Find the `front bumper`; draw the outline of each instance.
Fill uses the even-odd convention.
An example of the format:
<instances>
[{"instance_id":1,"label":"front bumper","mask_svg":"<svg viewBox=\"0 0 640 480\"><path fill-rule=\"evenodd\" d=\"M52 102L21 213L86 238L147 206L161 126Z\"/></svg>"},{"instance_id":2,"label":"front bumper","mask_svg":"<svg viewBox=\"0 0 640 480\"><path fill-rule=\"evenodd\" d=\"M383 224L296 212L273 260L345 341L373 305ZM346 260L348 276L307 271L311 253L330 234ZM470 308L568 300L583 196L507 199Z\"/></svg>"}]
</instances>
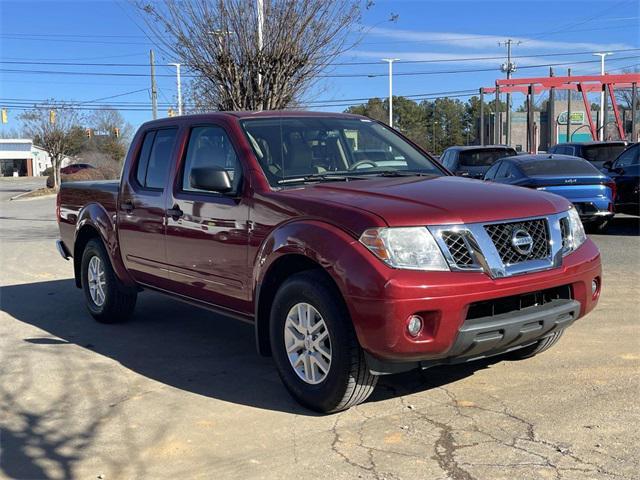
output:
<instances>
[{"instance_id":1,"label":"front bumper","mask_svg":"<svg viewBox=\"0 0 640 480\"><path fill-rule=\"evenodd\" d=\"M454 359L485 356L524 346L548 335L557 329L564 328L593 309L597 303L601 286L601 268L599 251L590 239L577 250L563 258L562 267L534 273L494 279L480 272L422 272L390 269L391 276L383 282L384 299L349 295L347 302L359 341L369 358L372 370L376 372L375 363L416 365L432 362L449 363ZM487 319L466 320L470 306L479 302L501 299L554 288L566 285L572 293L568 302L554 303L552 308L535 308L533 312L526 309ZM406 330L407 319L414 314L420 315L426 322L418 337L411 337ZM593 295L591 286L594 279L598 282L598 291ZM495 331L502 332L499 339Z\"/></svg>"}]
</instances>

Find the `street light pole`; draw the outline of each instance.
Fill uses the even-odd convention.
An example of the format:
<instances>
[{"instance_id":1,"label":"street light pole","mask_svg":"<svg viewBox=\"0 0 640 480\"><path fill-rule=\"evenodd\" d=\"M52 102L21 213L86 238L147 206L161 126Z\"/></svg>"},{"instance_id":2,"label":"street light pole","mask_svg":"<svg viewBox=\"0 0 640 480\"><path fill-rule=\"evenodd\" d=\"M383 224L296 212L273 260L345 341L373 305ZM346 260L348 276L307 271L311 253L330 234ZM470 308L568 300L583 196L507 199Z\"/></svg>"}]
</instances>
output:
<instances>
[{"instance_id":1,"label":"street light pole","mask_svg":"<svg viewBox=\"0 0 640 480\"><path fill-rule=\"evenodd\" d=\"M599 133L598 137L601 142L604 137L604 127L605 123L604 114L604 106L605 98L604 85L602 85L600 96L600 112L598 120L598 129ZM602 52L600 53L594 53L593 56L599 56L601 60L601 75L604 76L605 74L605 57L613 54L610 52Z\"/></svg>"},{"instance_id":2,"label":"street light pole","mask_svg":"<svg viewBox=\"0 0 640 480\"><path fill-rule=\"evenodd\" d=\"M386 58L381 60L387 62L388 62L389 74L389 126L393 129L393 89L392 85L393 69L393 62L398 61L398 58Z\"/></svg>"},{"instance_id":3,"label":"street light pole","mask_svg":"<svg viewBox=\"0 0 640 480\"><path fill-rule=\"evenodd\" d=\"M168 65L175 66L176 68L176 80L177 86L178 108L178 115L181 116L183 112L182 104L181 83L181 79L180 70L181 64L179 63L171 63Z\"/></svg>"}]
</instances>

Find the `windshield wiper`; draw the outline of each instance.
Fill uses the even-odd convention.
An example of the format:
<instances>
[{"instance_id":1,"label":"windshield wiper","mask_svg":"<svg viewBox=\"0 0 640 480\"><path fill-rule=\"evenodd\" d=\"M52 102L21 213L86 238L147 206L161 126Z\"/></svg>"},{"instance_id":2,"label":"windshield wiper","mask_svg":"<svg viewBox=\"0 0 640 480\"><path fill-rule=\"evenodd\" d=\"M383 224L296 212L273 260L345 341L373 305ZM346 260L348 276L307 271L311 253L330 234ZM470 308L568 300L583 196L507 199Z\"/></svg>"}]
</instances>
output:
<instances>
[{"instance_id":1,"label":"windshield wiper","mask_svg":"<svg viewBox=\"0 0 640 480\"><path fill-rule=\"evenodd\" d=\"M433 173L415 171L403 170L377 170L379 171L363 172L362 175L381 177L400 177L423 176L433 176Z\"/></svg>"},{"instance_id":2,"label":"windshield wiper","mask_svg":"<svg viewBox=\"0 0 640 480\"><path fill-rule=\"evenodd\" d=\"M354 175L335 174L327 173L320 173L316 174L313 174L301 176L300 177L284 178L276 182L279 184L302 183L319 182L344 181L357 180L362 179L362 177Z\"/></svg>"}]
</instances>

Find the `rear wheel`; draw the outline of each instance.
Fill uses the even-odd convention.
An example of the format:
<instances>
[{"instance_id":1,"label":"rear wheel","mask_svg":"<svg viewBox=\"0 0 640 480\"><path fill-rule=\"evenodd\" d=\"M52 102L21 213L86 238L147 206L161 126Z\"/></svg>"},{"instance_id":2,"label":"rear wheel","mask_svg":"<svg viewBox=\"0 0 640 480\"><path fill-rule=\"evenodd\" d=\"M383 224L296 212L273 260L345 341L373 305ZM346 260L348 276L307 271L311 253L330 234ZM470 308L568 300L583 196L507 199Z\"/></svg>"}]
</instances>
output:
<instances>
[{"instance_id":1,"label":"rear wheel","mask_svg":"<svg viewBox=\"0 0 640 480\"><path fill-rule=\"evenodd\" d=\"M557 343L563 334L565 330L559 330L533 344L523 348L513 351L508 354L511 359L518 360L530 358L550 348Z\"/></svg>"},{"instance_id":2,"label":"rear wheel","mask_svg":"<svg viewBox=\"0 0 640 480\"><path fill-rule=\"evenodd\" d=\"M101 241L97 239L92 239L86 245L83 253L81 267L81 280L87 306L90 313L96 320L102 323L115 323L124 321L129 318L134 309L137 297L137 291L124 286L115 275L105 248Z\"/></svg>"},{"instance_id":3,"label":"rear wheel","mask_svg":"<svg viewBox=\"0 0 640 480\"><path fill-rule=\"evenodd\" d=\"M270 317L270 341L276 367L285 386L294 398L306 407L318 411L328 413L347 409L364 401L372 393L378 378L370 374L361 348L357 340L347 311L338 291L321 271L309 271L294 275L281 286L275 297Z\"/></svg>"}]
</instances>

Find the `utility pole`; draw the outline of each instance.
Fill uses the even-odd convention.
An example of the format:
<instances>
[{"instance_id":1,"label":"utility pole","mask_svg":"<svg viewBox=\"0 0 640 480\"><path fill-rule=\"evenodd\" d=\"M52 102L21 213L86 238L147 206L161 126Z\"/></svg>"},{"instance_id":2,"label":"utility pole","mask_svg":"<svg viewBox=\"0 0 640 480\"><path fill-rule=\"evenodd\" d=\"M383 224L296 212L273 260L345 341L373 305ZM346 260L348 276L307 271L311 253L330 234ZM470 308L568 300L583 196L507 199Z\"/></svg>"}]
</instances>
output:
<instances>
[{"instance_id":1,"label":"utility pole","mask_svg":"<svg viewBox=\"0 0 640 480\"><path fill-rule=\"evenodd\" d=\"M566 91L568 92L567 103L566 138L565 142L571 142L571 104L572 94L573 90L570 88ZM568 68L567 76L570 77L571 75L571 68Z\"/></svg>"},{"instance_id":2,"label":"utility pole","mask_svg":"<svg viewBox=\"0 0 640 480\"><path fill-rule=\"evenodd\" d=\"M555 88L551 86L549 93L549 98L547 108L548 141L548 147L555 145L557 141L556 131L555 98ZM550 67L549 76L554 78L554 72L553 67Z\"/></svg>"},{"instance_id":3,"label":"utility pole","mask_svg":"<svg viewBox=\"0 0 640 480\"><path fill-rule=\"evenodd\" d=\"M605 112L605 105L604 107L605 99L605 87L604 83L601 87L600 100L600 112L598 118L598 129L599 133L598 137L601 142L604 138L604 132L606 119L604 118ZM599 53L594 53L593 56L599 56L601 60L601 75L604 76L605 74L605 57L613 54L610 52L601 52ZM589 114L591 112L586 112Z\"/></svg>"},{"instance_id":4,"label":"utility pole","mask_svg":"<svg viewBox=\"0 0 640 480\"><path fill-rule=\"evenodd\" d=\"M177 67L176 68L176 81L177 85L178 115L181 116L183 112L182 104L181 83L181 79L180 70L181 64L179 63L171 63L168 65Z\"/></svg>"},{"instance_id":5,"label":"utility pole","mask_svg":"<svg viewBox=\"0 0 640 480\"><path fill-rule=\"evenodd\" d=\"M516 65L512 61L512 45L521 45L521 41L515 41L509 39L504 42L498 42L498 46L507 46L507 62L501 66L501 71L506 72L506 78L510 79L512 73L516 71ZM510 92L507 92L506 99L507 104L506 109L506 144L510 146L511 134L511 96Z\"/></svg>"},{"instance_id":6,"label":"utility pole","mask_svg":"<svg viewBox=\"0 0 640 480\"><path fill-rule=\"evenodd\" d=\"M393 91L392 87L393 67L393 62L398 61L398 58L386 58L381 60L387 62L388 62L389 74L389 123L388 121L390 127L393 128Z\"/></svg>"},{"instance_id":7,"label":"utility pole","mask_svg":"<svg viewBox=\"0 0 640 480\"><path fill-rule=\"evenodd\" d=\"M258 40L258 54L260 59L259 64L259 68L257 80L259 89L260 101L258 104L258 109L262 110L263 105L262 92L262 74L260 70L262 63L263 38L264 20L264 7L263 0L257 0L257 11L258 23L257 30Z\"/></svg>"},{"instance_id":8,"label":"utility pole","mask_svg":"<svg viewBox=\"0 0 640 480\"><path fill-rule=\"evenodd\" d=\"M632 100L631 104L632 118L632 125L631 136L630 140L633 142L637 141L636 129L637 121L638 100L637 95L637 83L633 81L632 86Z\"/></svg>"},{"instance_id":9,"label":"utility pole","mask_svg":"<svg viewBox=\"0 0 640 480\"><path fill-rule=\"evenodd\" d=\"M157 119L157 91L155 75L155 65L154 54L153 50L150 50L150 58L151 80L151 91L152 113L152 117L154 120Z\"/></svg>"},{"instance_id":10,"label":"utility pole","mask_svg":"<svg viewBox=\"0 0 640 480\"><path fill-rule=\"evenodd\" d=\"M484 89L480 88L479 92L480 96L480 122L479 131L480 141L480 145L485 146L485 122L484 113L485 115L484 108Z\"/></svg>"}]
</instances>

